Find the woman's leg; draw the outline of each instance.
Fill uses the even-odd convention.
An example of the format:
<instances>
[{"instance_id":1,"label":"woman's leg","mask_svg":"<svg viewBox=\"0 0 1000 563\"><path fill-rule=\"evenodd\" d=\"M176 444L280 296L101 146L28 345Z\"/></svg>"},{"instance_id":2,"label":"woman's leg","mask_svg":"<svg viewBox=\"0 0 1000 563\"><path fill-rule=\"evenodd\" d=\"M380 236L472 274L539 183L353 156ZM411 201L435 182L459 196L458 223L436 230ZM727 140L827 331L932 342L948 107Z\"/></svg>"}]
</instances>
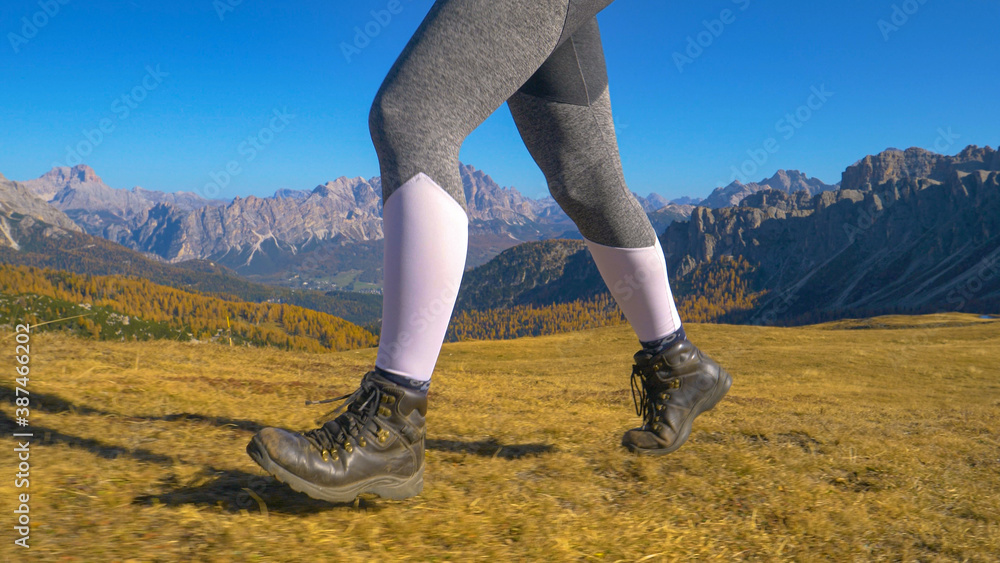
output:
<instances>
[{"instance_id":1,"label":"woman's leg","mask_svg":"<svg viewBox=\"0 0 1000 563\"><path fill-rule=\"evenodd\" d=\"M555 50L582 23L589 20L612 0L438 0L392 67L377 94L370 113L371 136L379 157L384 204L385 251L382 328L376 365L381 371L419 381L429 381L450 319L464 269L467 247L467 225L464 191L458 168L458 152L465 138L527 81Z\"/></svg>"},{"instance_id":2,"label":"woman's leg","mask_svg":"<svg viewBox=\"0 0 1000 563\"><path fill-rule=\"evenodd\" d=\"M672 453L686 441L695 417L713 407L728 391L732 377L685 338L669 286L663 253L653 228L624 181L613 124L603 53L596 18L581 26L507 102L530 153L545 174L552 195L580 229L606 284L644 346L634 357L633 392L643 425L626 432L621 443L632 451L657 454Z\"/></svg>"},{"instance_id":3,"label":"woman's leg","mask_svg":"<svg viewBox=\"0 0 1000 563\"><path fill-rule=\"evenodd\" d=\"M331 501L347 501L366 491L397 500L418 494L423 487L426 387L441 347L463 272L467 245L467 224L464 195L458 167L459 149L466 136L518 89L540 67L562 41L612 0L438 0L392 67L373 104L370 115L371 134L380 160L384 203L385 273L382 329L376 368L367 374L338 417L319 428L302 433L267 427L254 436L246 450L257 463L295 489Z\"/></svg>"},{"instance_id":4,"label":"woman's leg","mask_svg":"<svg viewBox=\"0 0 1000 563\"><path fill-rule=\"evenodd\" d=\"M646 215L625 183L613 123L605 62L597 20L593 17L576 31L508 101L514 120L529 151L545 175L553 197L578 226L609 289L642 342L659 341L677 332L681 324L669 286L664 257L656 235Z\"/></svg>"}]
</instances>

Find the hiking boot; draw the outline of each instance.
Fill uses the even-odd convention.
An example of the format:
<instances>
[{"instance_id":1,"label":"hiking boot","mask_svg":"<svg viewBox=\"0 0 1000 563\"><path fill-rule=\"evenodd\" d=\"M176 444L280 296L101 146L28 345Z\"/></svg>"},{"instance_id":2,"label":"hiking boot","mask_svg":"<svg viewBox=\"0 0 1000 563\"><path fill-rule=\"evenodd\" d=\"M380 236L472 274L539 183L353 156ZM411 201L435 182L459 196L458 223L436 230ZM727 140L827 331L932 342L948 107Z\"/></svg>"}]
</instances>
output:
<instances>
[{"instance_id":1,"label":"hiking boot","mask_svg":"<svg viewBox=\"0 0 1000 563\"><path fill-rule=\"evenodd\" d=\"M315 498L335 502L350 502L362 493L370 492L389 499L399 500L419 494L423 487L426 399L426 393L397 385L373 371L365 375L357 391L349 395L319 402L323 403L347 399L332 415L337 416L316 429L300 433L269 427L258 432L247 446L247 452L260 466L293 489Z\"/></svg>"},{"instance_id":2,"label":"hiking boot","mask_svg":"<svg viewBox=\"0 0 1000 563\"><path fill-rule=\"evenodd\" d=\"M626 431L621 444L633 452L662 455L675 451L687 440L695 417L714 407L730 388L732 379L730 375L692 343L685 338L656 354L646 350L635 353L631 384L636 413L643 419L643 426Z\"/></svg>"}]
</instances>

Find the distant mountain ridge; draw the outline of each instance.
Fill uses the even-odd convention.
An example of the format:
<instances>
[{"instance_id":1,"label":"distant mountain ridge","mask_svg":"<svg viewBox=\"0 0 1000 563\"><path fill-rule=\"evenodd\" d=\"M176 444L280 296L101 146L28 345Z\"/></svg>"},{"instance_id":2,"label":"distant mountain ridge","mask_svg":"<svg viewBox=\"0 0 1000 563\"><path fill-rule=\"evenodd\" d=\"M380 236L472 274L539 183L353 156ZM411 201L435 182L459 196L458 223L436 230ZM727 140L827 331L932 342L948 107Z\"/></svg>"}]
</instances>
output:
<instances>
[{"instance_id":1,"label":"distant mountain ridge","mask_svg":"<svg viewBox=\"0 0 1000 563\"><path fill-rule=\"evenodd\" d=\"M28 188L21 183L10 181L0 173L0 245L12 248L16 250L20 248L22 240L35 228L41 228L46 231L47 236L56 237L72 232L82 232L81 228L69 217L53 207L37 196Z\"/></svg>"},{"instance_id":2,"label":"distant mountain ridge","mask_svg":"<svg viewBox=\"0 0 1000 563\"><path fill-rule=\"evenodd\" d=\"M753 309L725 320L766 324L808 322L851 315L937 311L1000 312L1000 153L993 149L970 146L954 156L939 155L922 149L891 150L864 158L844 171L840 189L815 193L762 188L742 198L739 205L721 208L696 207L688 221L674 221L661 235L672 283L686 291L699 291L689 283L703 265L722 264L732 256L752 264L750 285L758 292ZM556 303L605 291L585 248L549 243L529 243L510 250L466 275L468 298L459 297L462 308Z\"/></svg>"},{"instance_id":3,"label":"distant mountain ridge","mask_svg":"<svg viewBox=\"0 0 1000 563\"><path fill-rule=\"evenodd\" d=\"M662 236L669 266L680 277L721 256L741 256L756 265L759 284L771 293L756 313L755 319L803 317L809 314L833 316L844 311L925 312L935 310L989 310L1000 306L1000 158L994 149L970 146L955 156L938 155L922 149L890 150L866 157L844 171L841 190L821 193L807 199L772 191L747 198L740 207L713 210L697 209L688 222L671 224Z\"/></svg>"},{"instance_id":4,"label":"distant mountain ridge","mask_svg":"<svg viewBox=\"0 0 1000 563\"><path fill-rule=\"evenodd\" d=\"M758 182L744 184L737 180L724 187L717 188L706 198L698 203L699 206L716 209L738 205L746 197L762 190L771 189L780 191L790 194L800 191L804 191L811 195L815 195L824 191L836 190L840 185L828 185L815 178L811 178L796 170L779 170L771 177Z\"/></svg>"},{"instance_id":5,"label":"distant mountain ridge","mask_svg":"<svg viewBox=\"0 0 1000 563\"><path fill-rule=\"evenodd\" d=\"M190 192L167 193L135 187L130 190L112 188L106 185L93 169L86 165L79 165L72 167L56 167L37 179L21 182L25 187L54 207L64 212L89 233L100 237L114 229L120 230L157 204L165 204L184 210L190 211L205 206L220 205L224 203L220 200L209 200Z\"/></svg>"},{"instance_id":6,"label":"distant mountain ridge","mask_svg":"<svg viewBox=\"0 0 1000 563\"><path fill-rule=\"evenodd\" d=\"M1000 311L1000 153L989 147L970 146L953 157L920 149L890 150L864 157L844 171L840 184L831 186L794 171L781 171L763 182L722 187L697 206L672 202L649 213L661 234L671 277L685 291L697 291L693 278L753 288L739 297L746 315L726 319L737 322L800 322L846 315L945 310ZM53 170L45 182L17 183L0 178L0 250L25 256L22 242L53 255L81 235L72 214L95 206L85 224L102 230L103 236L162 259L207 256L217 265L238 267L244 277L309 286L377 285L381 266L381 188L378 178L339 178L310 190L279 190L274 196L237 198L225 204L213 202L188 210L197 199L166 200L145 190L112 190L88 167ZM581 240L577 232L551 198L531 199L512 188L503 188L482 172L464 164L461 171L472 219L470 231L470 267L482 264L466 273L458 304L460 310L560 303L598 296L606 290ZM739 259L739 281L725 264L730 257ZM651 209L665 200L653 196L638 199ZM114 254L102 244L89 243L105 255ZM34 194L52 194L51 206ZM709 207L738 199L738 205Z\"/></svg>"},{"instance_id":7,"label":"distant mountain ridge","mask_svg":"<svg viewBox=\"0 0 1000 563\"><path fill-rule=\"evenodd\" d=\"M196 259L213 260L254 279L271 283L337 287L351 279L377 284L381 277L381 178L341 177L309 190L280 189L268 197L236 197L232 201L208 200L192 193L165 194L136 187L131 190L112 189L87 165L54 169L25 185L92 234L173 262ZM517 189L499 186L488 174L467 164L459 165L470 219L469 267L483 263L505 249L525 241L550 239L561 236L579 237L576 228L551 197L535 199L524 196ZM636 196L659 230L673 220L689 217L692 206L674 204L655 193L646 197ZM331 275L346 271L356 274L334 276L339 282L331 282Z\"/></svg>"}]
</instances>

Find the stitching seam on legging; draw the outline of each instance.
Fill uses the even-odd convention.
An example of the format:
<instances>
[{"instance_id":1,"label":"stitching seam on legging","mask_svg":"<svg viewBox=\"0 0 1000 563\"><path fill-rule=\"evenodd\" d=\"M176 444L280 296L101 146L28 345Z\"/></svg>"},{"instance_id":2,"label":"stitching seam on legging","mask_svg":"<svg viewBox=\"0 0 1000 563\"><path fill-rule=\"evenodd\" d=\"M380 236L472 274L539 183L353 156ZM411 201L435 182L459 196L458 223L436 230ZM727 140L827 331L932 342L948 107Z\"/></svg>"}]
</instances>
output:
<instances>
[{"instance_id":1,"label":"stitching seam on legging","mask_svg":"<svg viewBox=\"0 0 1000 563\"><path fill-rule=\"evenodd\" d=\"M593 105L589 103L589 90L588 93L588 109L594 122L597 131L601 138L603 147L607 154L608 160L617 175L618 170L613 164L615 161L614 155L610 152L610 147L598 120ZM629 198L629 192L622 173L619 177L620 191L619 196L623 198L624 204L630 206L632 203ZM609 86L606 87L610 99ZM585 90L587 92L586 82L584 78ZM612 128L613 126L613 117L612 119Z\"/></svg>"},{"instance_id":2,"label":"stitching seam on legging","mask_svg":"<svg viewBox=\"0 0 1000 563\"><path fill-rule=\"evenodd\" d=\"M593 103L589 94L589 89L586 78L581 65L580 58L572 35L569 40L574 52L574 57L576 61L587 100L587 106L595 125L597 131L601 138L603 146L608 158L607 162L614 163L615 159L609 148L609 144L604 134L594 111ZM630 204L628 190L623 175L619 179L621 194L626 204ZM612 166L617 173L617 167ZM610 87L606 86L609 92Z\"/></svg>"},{"instance_id":3,"label":"stitching seam on legging","mask_svg":"<svg viewBox=\"0 0 1000 563\"><path fill-rule=\"evenodd\" d=\"M560 45L564 34L565 34L573 0L568 0L566 3L566 12L564 16L564 21L561 27L560 32L554 45L552 51L555 51Z\"/></svg>"},{"instance_id":4,"label":"stitching seam on legging","mask_svg":"<svg viewBox=\"0 0 1000 563\"><path fill-rule=\"evenodd\" d=\"M583 71L580 61L580 57L576 48L575 42L572 36L569 39L574 55L574 59L577 63L577 65L580 75L582 85L583 83L588 108L591 107L592 102L589 94L589 90L584 72Z\"/></svg>"}]
</instances>

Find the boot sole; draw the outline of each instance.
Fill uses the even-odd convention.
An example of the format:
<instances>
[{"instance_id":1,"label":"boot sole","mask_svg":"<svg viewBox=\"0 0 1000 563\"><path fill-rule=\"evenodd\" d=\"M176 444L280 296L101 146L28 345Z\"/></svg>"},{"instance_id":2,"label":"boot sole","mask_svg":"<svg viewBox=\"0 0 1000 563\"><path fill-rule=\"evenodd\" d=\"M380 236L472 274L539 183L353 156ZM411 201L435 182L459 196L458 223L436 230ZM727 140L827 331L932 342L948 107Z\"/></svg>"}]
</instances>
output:
<instances>
[{"instance_id":1,"label":"boot sole","mask_svg":"<svg viewBox=\"0 0 1000 563\"><path fill-rule=\"evenodd\" d=\"M699 401L690 415L683 423L677 440L669 447L651 449L638 447L631 443L623 444L630 452L648 455L664 455L674 452L686 442L691 432L694 419L701 414L710 410L726 395L732 384L732 378L730 374L720 367L719 372L719 378L714 388Z\"/></svg>"},{"instance_id":2,"label":"boot sole","mask_svg":"<svg viewBox=\"0 0 1000 563\"><path fill-rule=\"evenodd\" d=\"M422 492L424 468L423 462L415 474L408 478L399 478L386 475L378 476L344 487L335 487L316 485L290 472L270 458L265 449L256 442L256 437L247 445L246 450L252 459L266 471L294 490L316 499L339 503L351 502L363 493L373 493L390 500L401 500L415 496Z\"/></svg>"}]
</instances>

